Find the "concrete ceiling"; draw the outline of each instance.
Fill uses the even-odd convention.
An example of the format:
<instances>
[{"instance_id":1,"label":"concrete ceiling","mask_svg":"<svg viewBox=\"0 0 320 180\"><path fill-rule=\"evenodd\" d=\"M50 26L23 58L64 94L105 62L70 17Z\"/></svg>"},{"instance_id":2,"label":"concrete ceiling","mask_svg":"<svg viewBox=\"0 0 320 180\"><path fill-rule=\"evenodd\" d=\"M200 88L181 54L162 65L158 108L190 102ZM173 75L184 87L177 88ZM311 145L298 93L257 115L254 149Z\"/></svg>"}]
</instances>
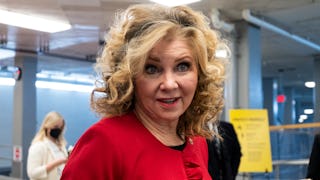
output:
<instances>
[{"instance_id":1,"label":"concrete ceiling","mask_svg":"<svg viewBox=\"0 0 320 180\"><path fill-rule=\"evenodd\" d=\"M47 0L0 0L0 9L4 9L12 11L41 16L50 19L55 19L67 21L73 26L71 30L51 34L0 24L0 48L16 50L19 52L29 52L39 54L39 70L57 70L69 72L86 73L92 73L92 66L93 58L100 49L100 43L117 10L127 8L129 5L137 3L148 3L148 0ZM241 14L242 10L249 8L254 15L287 31L320 45L320 0L222 0L202 0L202 2L198 2L191 5L195 9L199 10L208 15L214 7L220 11L220 18L224 21L232 24L243 20ZM303 90L304 81L313 80L313 60L315 55L320 54L318 51L288 38L266 29L262 28L262 54L263 66L262 68L264 77L280 77L285 86L290 86ZM13 59L1 59L0 65L5 65L13 63ZM65 60L61 57L65 57L76 60Z\"/></svg>"}]
</instances>

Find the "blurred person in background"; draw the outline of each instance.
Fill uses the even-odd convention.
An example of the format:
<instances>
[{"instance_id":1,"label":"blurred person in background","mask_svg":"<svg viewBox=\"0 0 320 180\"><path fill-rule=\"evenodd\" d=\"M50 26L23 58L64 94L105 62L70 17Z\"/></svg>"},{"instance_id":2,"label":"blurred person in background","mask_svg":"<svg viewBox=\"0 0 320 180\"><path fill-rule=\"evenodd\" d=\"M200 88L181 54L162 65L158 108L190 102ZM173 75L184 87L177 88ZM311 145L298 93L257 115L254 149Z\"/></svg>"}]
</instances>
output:
<instances>
[{"instance_id":1,"label":"blurred person in background","mask_svg":"<svg viewBox=\"0 0 320 180\"><path fill-rule=\"evenodd\" d=\"M320 133L319 133L314 136L314 140L311 153L309 160L308 168L307 173L307 178L314 180L320 180Z\"/></svg>"},{"instance_id":2,"label":"blurred person in background","mask_svg":"<svg viewBox=\"0 0 320 180\"><path fill-rule=\"evenodd\" d=\"M47 114L44 118L39 130L35 136L32 142L28 152L27 169L27 173L30 180L56 180L60 179L64 165L67 161L68 155L66 148L66 141L64 137L65 121L61 114L57 112L52 111Z\"/></svg>"},{"instance_id":3,"label":"blurred person in background","mask_svg":"<svg viewBox=\"0 0 320 180\"><path fill-rule=\"evenodd\" d=\"M228 122L224 121L219 121L219 123L212 126L213 130L218 133L222 138L214 137L212 141L208 140L209 162L209 172L213 180L235 180L238 173L238 169L239 167L242 154L241 151L241 147L236 133L232 124Z\"/></svg>"}]
</instances>

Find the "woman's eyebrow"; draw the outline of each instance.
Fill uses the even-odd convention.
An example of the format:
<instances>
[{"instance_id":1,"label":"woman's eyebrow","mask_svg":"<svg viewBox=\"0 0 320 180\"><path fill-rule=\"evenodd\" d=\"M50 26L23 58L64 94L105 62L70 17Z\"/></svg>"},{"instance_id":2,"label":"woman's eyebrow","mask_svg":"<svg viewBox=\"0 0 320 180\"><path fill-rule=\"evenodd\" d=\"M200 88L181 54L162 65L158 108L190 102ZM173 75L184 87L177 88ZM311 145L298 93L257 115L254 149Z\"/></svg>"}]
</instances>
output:
<instances>
[{"instance_id":1,"label":"woman's eyebrow","mask_svg":"<svg viewBox=\"0 0 320 180\"><path fill-rule=\"evenodd\" d=\"M160 62L160 59L157 57L153 56L149 56L147 60L147 61L151 61Z\"/></svg>"}]
</instances>

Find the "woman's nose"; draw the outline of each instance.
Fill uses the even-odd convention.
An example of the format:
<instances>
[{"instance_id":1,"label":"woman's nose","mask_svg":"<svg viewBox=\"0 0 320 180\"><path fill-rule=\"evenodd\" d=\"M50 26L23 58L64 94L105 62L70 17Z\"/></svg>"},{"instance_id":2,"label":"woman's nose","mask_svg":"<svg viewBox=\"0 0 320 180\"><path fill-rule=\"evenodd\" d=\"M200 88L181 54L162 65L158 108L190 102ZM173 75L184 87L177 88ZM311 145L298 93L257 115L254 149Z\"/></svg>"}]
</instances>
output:
<instances>
[{"instance_id":1,"label":"woman's nose","mask_svg":"<svg viewBox=\"0 0 320 180\"><path fill-rule=\"evenodd\" d=\"M162 75L162 77L160 87L161 90L168 90L178 88L178 86L177 77L173 74L175 73L167 72Z\"/></svg>"}]
</instances>

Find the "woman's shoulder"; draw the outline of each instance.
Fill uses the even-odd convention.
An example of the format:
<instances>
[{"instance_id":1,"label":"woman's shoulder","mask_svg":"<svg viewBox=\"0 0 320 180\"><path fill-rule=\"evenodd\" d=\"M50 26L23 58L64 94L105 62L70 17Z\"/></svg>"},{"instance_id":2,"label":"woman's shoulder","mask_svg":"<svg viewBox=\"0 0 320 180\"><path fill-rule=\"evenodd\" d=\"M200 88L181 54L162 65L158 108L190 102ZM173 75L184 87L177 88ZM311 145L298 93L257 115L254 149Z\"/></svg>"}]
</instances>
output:
<instances>
[{"instance_id":1,"label":"woman's shoulder","mask_svg":"<svg viewBox=\"0 0 320 180\"><path fill-rule=\"evenodd\" d=\"M47 147L46 143L42 140L43 141L38 141L31 144L29 148L29 151L40 153L40 152L44 152L47 148Z\"/></svg>"},{"instance_id":2,"label":"woman's shoulder","mask_svg":"<svg viewBox=\"0 0 320 180\"><path fill-rule=\"evenodd\" d=\"M96 139L109 137L112 139L117 135L121 136L121 134L126 133L128 129L131 129L135 126L132 124L136 123L136 118L134 114L133 113L129 113L120 116L108 117L103 118L86 130L86 131L82 136L82 138L98 138Z\"/></svg>"},{"instance_id":3,"label":"woman's shoulder","mask_svg":"<svg viewBox=\"0 0 320 180\"><path fill-rule=\"evenodd\" d=\"M46 145L45 140L40 140L42 141L37 141L33 143L32 143L30 147L38 147L36 148L46 147Z\"/></svg>"},{"instance_id":4,"label":"woman's shoulder","mask_svg":"<svg viewBox=\"0 0 320 180\"><path fill-rule=\"evenodd\" d=\"M208 151L207 146L208 148L207 142L205 137L199 136L195 136L191 137L188 137L187 139L188 143L192 145L195 148L201 151L206 152Z\"/></svg>"},{"instance_id":5,"label":"woman's shoulder","mask_svg":"<svg viewBox=\"0 0 320 180\"><path fill-rule=\"evenodd\" d=\"M127 125L126 123L132 121L128 119L133 118L127 115L122 115L122 116L103 118L94 124L83 133L77 142L71 154L80 154L83 156L91 154L96 154L110 152L117 152L116 147L122 144L126 144L130 139L128 136L128 132L124 129Z\"/></svg>"},{"instance_id":6,"label":"woman's shoulder","mask_svg":"<svg viewBox=\"0 0 320 180\"><path fill-rule=\"evenodd\" d=\"M187 138L190 139L188 140L194 143L202 143L200 144L206 143L206 138L202 136L194 136Z\"/></svg>"},{"instance_id":7,"label":"woman's shoulder","mask_svg":"<svg viewBox=\"0 0 320 180\"><path fill-rule=\"evenodd\" d=\"M314 140L318 142L319 144L320 142L320 133L319 133L314 136Z\"/></svg>"},{"instance_id":8,"label":"woman's shoulder","mask_svg":"<svg viewBox=\"0 0 320 180\"><path fill-rule=\"evenodd\" d=\"M109 130L115 129L117 130L128 127L128 123L130 125L136 122L136 117L133 112L132 114L131 112L123 115L122 115L110 117L105 117L99 120L99 121L89 128L89 130L100 131L98 130L103 130L106 128Z\"/></svg>"}]
</instances>

